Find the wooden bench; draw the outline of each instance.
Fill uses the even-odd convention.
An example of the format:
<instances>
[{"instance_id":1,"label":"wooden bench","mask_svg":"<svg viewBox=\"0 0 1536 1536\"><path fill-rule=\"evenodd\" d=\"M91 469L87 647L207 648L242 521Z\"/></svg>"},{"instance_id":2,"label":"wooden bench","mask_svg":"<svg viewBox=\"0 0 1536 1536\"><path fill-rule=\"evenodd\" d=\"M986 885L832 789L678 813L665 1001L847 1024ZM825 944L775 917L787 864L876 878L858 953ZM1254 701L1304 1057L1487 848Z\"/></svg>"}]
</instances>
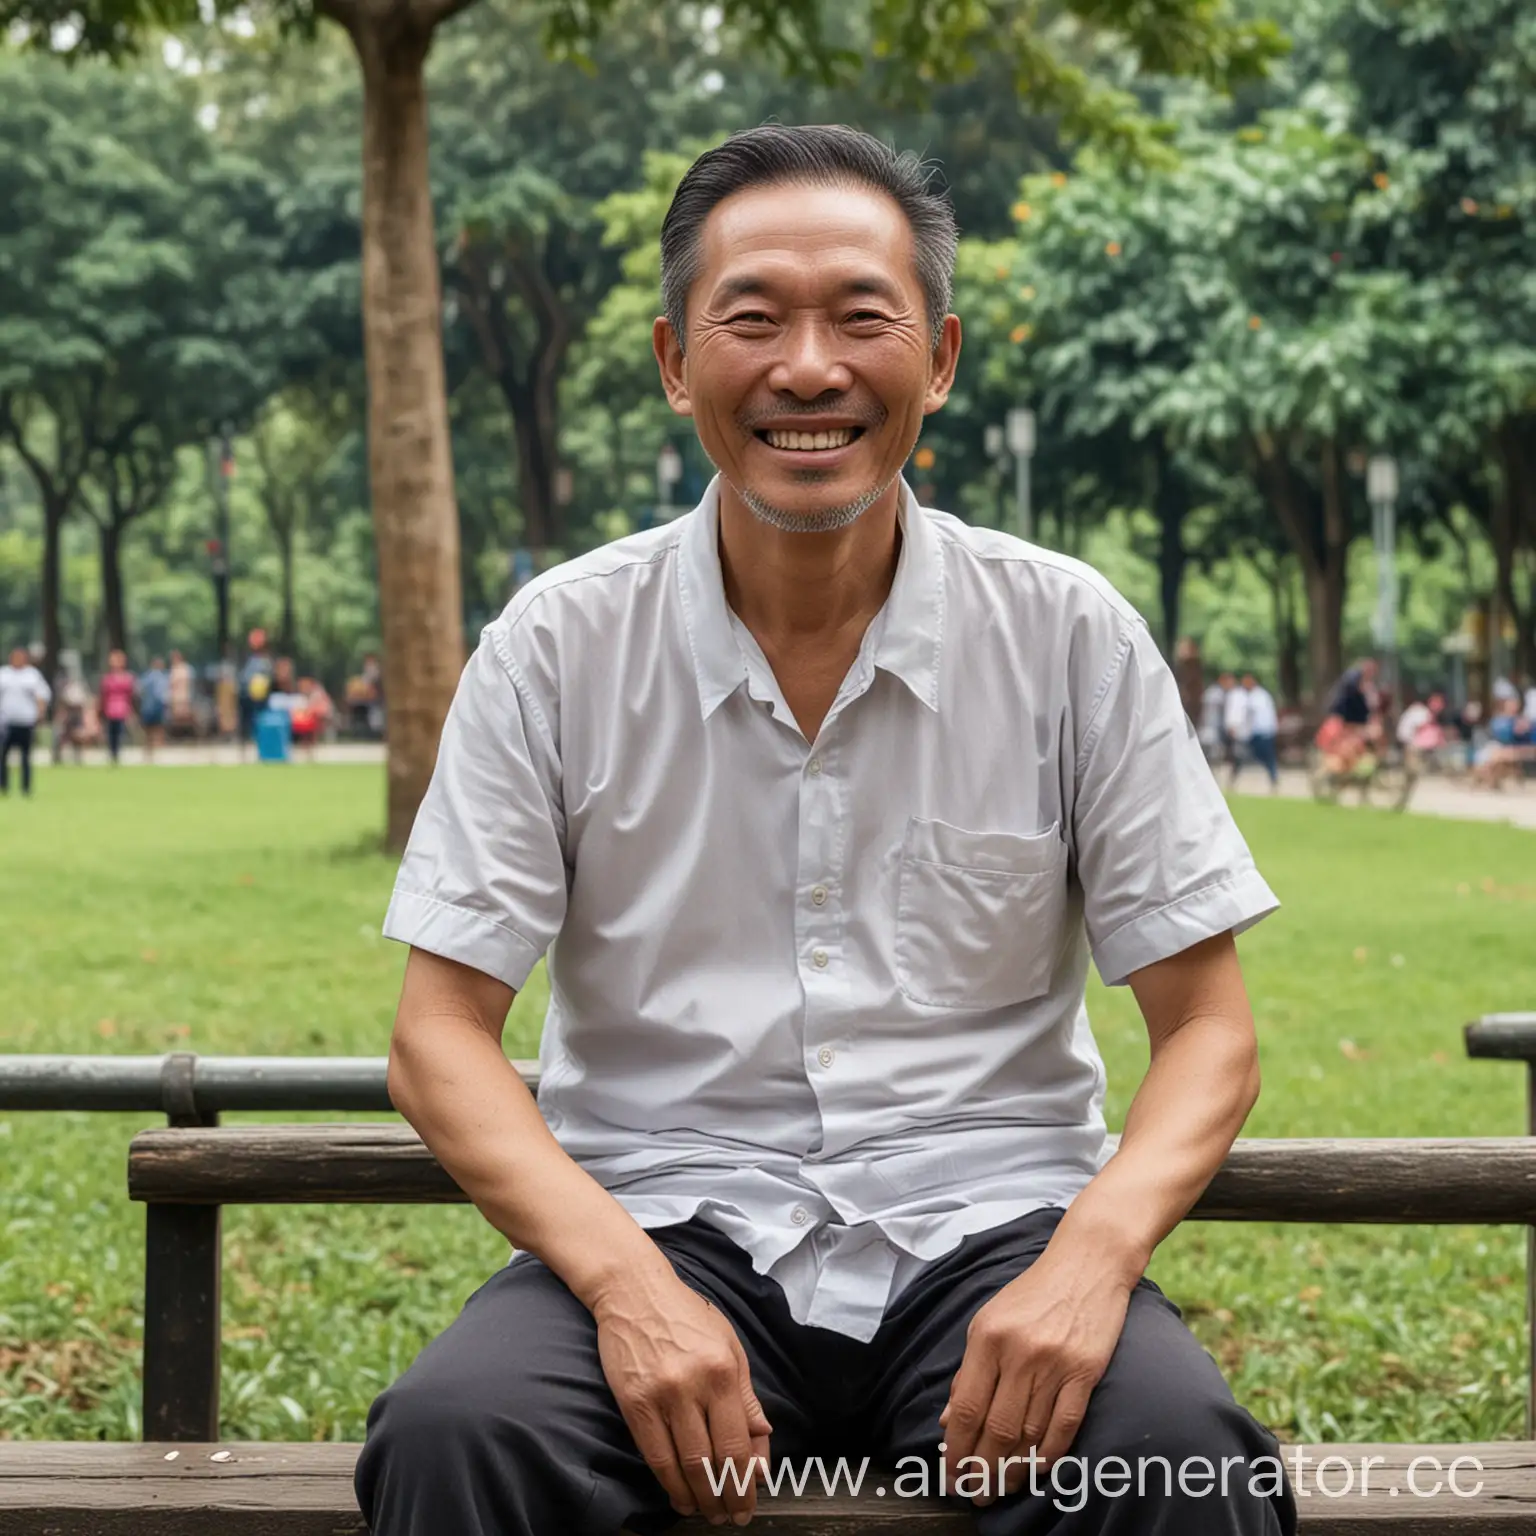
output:
<instances>
[{"instance_id":1,"label":"wooden bench","mask_svg":"<svg viewBox=\"0 0 1536 1536\"><path fill-rule=\"evenodd\" d=\"M352 1493L352 1473L359 1447L347 1444L57 1445L0 1442L0 1532L5 1536L367 1536ZM1288 1464L1300 1452L1302 1475L1296 1481L1303 1536L1532 1536L1536 1531L1536 1447L1522 1442L1464 1446L1328 1445L1286 1448ZM975 1524L963 1506L869 1496L811 1494L762 1501L749 1530L756 1536L975 1536ZM1449 1465L1451 1454L1476 1456L1482 1470L1463 1470L1461 1486L1481 1481L1483 1490L1472 1498L1417 1496L1409 1482L1410 1464L1417 1455L1437 1458L1443 1472L1422 1464L1413 1472L1418 1490L1428 1490ZM1345 1492L1342 1466L1322 1459L1343 1456L1357 1468L1373 1456L1369 1493ZM696 1517L674 1526L675 1536L700 1536L719 1529ZM219 1464L208 1460L215 1453L229 1457Z\"/></svg>"},{"instance_id":2,"label":"wooden bench","mask_svg":"<svg viewBox=\"0 0 1536 1536\"><path fill-rule=\"evenodd\" d=\"M364 1530L350 1493L355 1445L216 1445L220 1331L220 1211L226 1203L458 1203L464 1196L410 1128L397 1123L172 1128L140 1132L129 1151L129 1193L148 1206L144 1402L147 1445L0 1443L0 1536L226 1536L351 1536ZM1239 1141L1192 1214L1199 1219L1360 1223L1536 1225L1536 1139ZM1367 1456L1378 1457L1369 1491L1336 1495L1302 1467L1304 1530L1311 1536L1536 1536L1536 1446L1522 1442L1484 1446L1325 1446L1298 1448L1315 1468L1322 1457L1342 1457L1358 1468ZM879 1497L866 1488L859 1498L786 1497L766 1502L752 1528L772 1536L974 1536L965 1507ZM1418 1456L1478 1458L1482 1488L1474 1498L1415 1496L1405 1483L1410 1461ZM680 1534L711 1529L697 1519L676 1527Z\"/></svg>"}]
</instances>

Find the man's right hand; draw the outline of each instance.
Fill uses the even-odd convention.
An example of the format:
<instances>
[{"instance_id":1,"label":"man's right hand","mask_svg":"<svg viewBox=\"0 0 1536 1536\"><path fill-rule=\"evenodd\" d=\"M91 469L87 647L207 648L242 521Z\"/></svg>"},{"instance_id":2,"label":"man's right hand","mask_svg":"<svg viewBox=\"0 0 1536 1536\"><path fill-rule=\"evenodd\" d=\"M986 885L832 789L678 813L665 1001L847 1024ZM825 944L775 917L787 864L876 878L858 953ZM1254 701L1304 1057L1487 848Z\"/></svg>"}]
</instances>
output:
<instances>
[{"instance_id":1,"label":"man's right hand","mask_svg":"<svg viewBox=\"0 0 1536 1536\"><path fill-rule=\"evenodd\" d=\"M669 1277L639 1279L614 1288L593 1307L602 1369L639 1450L681 1516L702 1512L711 1524L747 1524L756 1508L756 1482L767 1470L771 1427L752 1387L747 1357L727 1318L679 1279ZM710 1472L721 1486L718 1494L711 1489ZM747 1486L740 1492L731 1467ZM744 1477L750 1461L754 1480Z\"/></svg>"}]
</instances>

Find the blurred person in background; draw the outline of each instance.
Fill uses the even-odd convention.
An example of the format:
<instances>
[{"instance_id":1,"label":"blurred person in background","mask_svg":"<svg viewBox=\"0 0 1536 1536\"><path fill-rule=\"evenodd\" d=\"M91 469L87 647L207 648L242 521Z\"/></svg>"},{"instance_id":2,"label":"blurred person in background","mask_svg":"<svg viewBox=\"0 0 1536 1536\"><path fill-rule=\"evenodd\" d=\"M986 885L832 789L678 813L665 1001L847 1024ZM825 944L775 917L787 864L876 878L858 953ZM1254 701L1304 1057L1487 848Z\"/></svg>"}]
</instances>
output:
<instances>
[{"instance_id":1,"label":"blurred person in background","mask_svg":"<svg viewBox=\"0 0 1536 1536\"><path fill-rule=\"evenodd\" d=\"M192 667L177 649L170 653L167 702L169 732L175 736L191 736L196 734L195 692L195 675Z\"/></svg>"},{"instance_id":2,"label":"blurred person in background","mask_svg":"<svg viewBox=\"0 0 1536 1536\"><path fill-rule=\"evenodd\" d=\"M255 718L266 705L273 684L273 663L267 651L267 638L264 630L255 627L248 636L248 657L238 675L238 725L241 760L245 758L247 750L254 740Z\"/></svg>"},{"instance_id":3,"label":"blurred person in background","mask_svg":"<svg viewBox=\"0 0 1536 1536\"><path fill-rule=\"evenodd\" d=\"M19 757L21 794L30 796L32 788L31 754L35 730L52 697L51 689L23 646L12 649L7 666L0 667L0 794L9 794L9 763L13 749Z\"/></svg>"},{"instance_id":4,"label":"blurred person in background","mask_svg":"<svg viewBox=\"0 0 1536 1536\"><path fill-rule=\"evenodd\" d=\"M1249 748L1251 726L1248 696L1231 673L1223 673L1221 680L1223 691L1223 710L1222 729L1225 758L1229 771L1229 788L1234 784L1243 759Z\"/></svg>"},{"instance_id":5,"label":"blurred person in background","mask_svg":"<svg viewBox=\"0 0 1536 1536\"><path fill-rule=\"evenodd\" d=\"M1216 679L1205 689L1202 698L1198 735L1208 762L1214 767L1224 755L1224 733L1223 726L1226 692L1221 679Z\"/></svg>"},{"instance_id":6,"label":"blurred person in background","mask_svg":"<svg viewBox=\"0 0 1536 1536\"><path fill-rule=\"evenodd\" d=\"M149 669L139 679L138 685L140 721L144 729L144 751L146 763L153 762L155 749L164 744L166 719L169 702L170 684L163 659L157 656L152 659Z\"/></svg>"},{"instance_id":7,"label":"blurred person in background","mask_svg":"<svg viewBox=\"0 0 1536 1536\"><path fill-rule=\"evenodd\" d=\"M114 766L119 765L121 748L126 735L128 721L132 715L137 686L136 680L127 667L127 658L122 650L114 650L109 653L108 666L100 681L98 692L101 717L105 724L109 757Z\"/></svg>"},{"instance_id":8,"label":"blurred person in background","mask_svg":"<svg viewBox=\"0 0 1536 1536\"><path fill-rule=\"evenodd\" d=\"M333 701L321 682L311 676L299 679L293 705L290 711L293 743L305 748L308 759L313 762L315 748L326 733L334 712Z\"/></svg>"},{"instance_id":9,"label":"blurred person in background","mask_svg":"<svg viewBox=\"0 0 1536 1536\"><path fill-rule=\"evenodd\" d=\"M1249 672L1243 676L1242 690L1247 702L1248 748L1253 760L1262 766L1268 775L1272 794L1279 790L1277 745L1279 728L1278 712L1273 695ZM1235 784L1238 769L1234 765L1230 783Z\"/></svg>"}]
</instances>

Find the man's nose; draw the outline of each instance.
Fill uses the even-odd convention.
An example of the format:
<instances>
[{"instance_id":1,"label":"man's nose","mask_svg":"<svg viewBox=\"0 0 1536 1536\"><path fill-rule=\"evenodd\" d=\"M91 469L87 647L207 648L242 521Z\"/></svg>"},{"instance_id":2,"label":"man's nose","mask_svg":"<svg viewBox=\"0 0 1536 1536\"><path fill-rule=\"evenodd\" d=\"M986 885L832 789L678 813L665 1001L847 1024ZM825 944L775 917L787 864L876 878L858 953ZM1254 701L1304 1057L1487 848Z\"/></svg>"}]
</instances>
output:
<instances>
[{"instance_id":1,"label":"man's nose","mask_svg":"<svg viewBox=\"0 0 1536 1536\"><path fill-rule=\"evenodd\" d=\"M768 382L772 389L806 399L813 399L825 393L846 391L852 384L852 374L844 359L836 329L822 317L802 316L786 328L781 345L782 349L770 372Z\"/></svg>"}]
</instances>

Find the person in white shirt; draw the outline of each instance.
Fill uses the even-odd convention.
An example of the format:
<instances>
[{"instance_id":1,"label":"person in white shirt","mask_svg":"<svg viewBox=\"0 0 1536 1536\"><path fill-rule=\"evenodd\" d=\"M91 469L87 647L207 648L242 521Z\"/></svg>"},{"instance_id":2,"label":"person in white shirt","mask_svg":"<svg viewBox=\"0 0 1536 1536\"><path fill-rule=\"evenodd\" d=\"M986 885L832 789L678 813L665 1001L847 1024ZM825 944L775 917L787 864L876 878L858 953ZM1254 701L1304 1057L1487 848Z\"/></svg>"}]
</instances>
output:
<instances>
[{"instance_id":1,"label":"person in white shirt","mask_svg":"<svg viewBox=\"0 0 1536 1536\"><path fill-rule=\"evenodd\" d=\"M1208 762L1215 765L1225 757L1225 737L1224 724L1227 689L1219 678L1206 687L1202 696L1202 709L1199 730L1199 737Z\"/></svg>"},{"instance_id":2,"label":"person in white shirt","mask_svg":"<svg viewBox=\"0 0 1536 1536\"><path fill-rule=\"evenodd\" d=\"M1248 753L1266 772L1270 781L1271 793L1278 793L1279 787L1277 745L1278 733L1278 712L1273 695L1249 672L1243 676L1241 692L1246 701L1245 720ZM1235 784L1239 766L1234 762L1230 783Z\"/></svg>"},{"instance_id":3,"label":"person in white shirt","mask_svg":"<svg viewBox=\"0 0 1536 1536\"><path fill-rule=\"evenodd\" d=\"M1231 673L1225 673L1220 679L1224 690L1222 733L1229 773L1229 787L1235 780L1247 750L1251 731L1248 695Z\"/></svg>"},{"instance_id":4,"label":"person in white shirt","mask_svg":"<svg viewBox=\"0 0 1536 1536\"><path fill-rule=\"evenodd\" d=\"M43 675L32 663L26 648L18 646L11 652L8 665L0 668L0 795L9 794L9 764L13 750L19 757L21 793L30 796L32 789L31 754L35 730L41 713L51 701L51 691Z\"/></svg>"},{"instance_id":5,"label":"person in white shirt","mask_svg":"<svg viewBox=\"0 0 1536 1536\"><path fill-rule=\"evenodd\" d=\"M1215 1366L1143 1271L1220 1165L1258 1092L1256 1036L1232 938L1278 905L1238 833L1153 639L1134 609L1088 566L920 506L900 471L954 381L961 326L949 310L957 230L923 165L850 128L769 126L741 134L698 159L677 190L662 231L663 316L653 330L664 389L719 471L694 511L537 576L488 627L460 682L384 925L411 948L389 1053L391 1099L516 1254L373 1406L355 1485L373 1536L596 1536L663 1528L677 1512L744 1524L755 1508L754 1459L863 1451L909 1476L977 1500L982 1535L1267 1536L1294 1531L1297 1510L1270 1432L1237 1405ZM1150 1032L1151 1062L1112 1157L1104 1136L1105 1073L1083 1005L1090 956L1107 983L1131 985ZM536 1105L500 1046L509 1003L547 950L551 993ZM1028 1472L1066 1451L1148 1465L1141 1496L1121 1499L1100 1480L1063 1508ZM1159 1473L1194 1459L1237 1471L1219 1492Z\"/></svg>"}]
</instances>

